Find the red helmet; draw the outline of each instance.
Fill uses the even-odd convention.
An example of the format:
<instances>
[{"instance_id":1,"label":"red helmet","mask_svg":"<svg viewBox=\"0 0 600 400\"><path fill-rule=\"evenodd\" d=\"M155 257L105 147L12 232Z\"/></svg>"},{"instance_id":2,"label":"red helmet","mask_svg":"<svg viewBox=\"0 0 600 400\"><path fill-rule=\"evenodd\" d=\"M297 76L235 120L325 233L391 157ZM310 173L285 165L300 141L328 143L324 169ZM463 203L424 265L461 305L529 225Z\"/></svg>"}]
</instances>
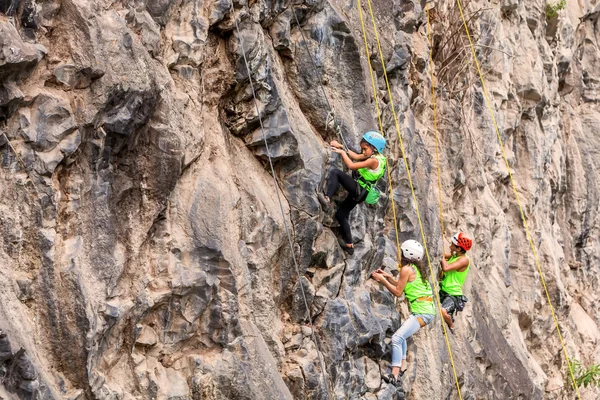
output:
<instances>
[{"instance_id":1,"label":"red helmet","mask_svg":"<svg viewBox=\"0 0 600 400\"><path fill-rule=\"evenodd\" d=\"M471 239L462 232L459 232L453 236L451 240L453 244L461 248L466 251L470 250L472 246L472 239Z\"/></svg>"}]
</instances>

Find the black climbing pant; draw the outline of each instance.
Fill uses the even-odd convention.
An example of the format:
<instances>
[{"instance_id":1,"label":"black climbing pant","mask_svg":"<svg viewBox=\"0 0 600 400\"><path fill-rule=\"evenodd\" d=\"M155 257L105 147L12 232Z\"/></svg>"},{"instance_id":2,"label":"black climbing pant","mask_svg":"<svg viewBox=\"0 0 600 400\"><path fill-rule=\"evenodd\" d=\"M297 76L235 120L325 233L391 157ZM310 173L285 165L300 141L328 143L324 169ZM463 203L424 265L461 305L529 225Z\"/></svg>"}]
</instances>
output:
<instances>
[{"instance_id":1,"label":"black climbing pant","mask_svg":"<svg viewBox=\"0 0 600 400\"><path fill-rule=\"evenodd\" d=\"M339 223L342 237L346 244L352 243L352 238L350 226L348 219L351 212L355 206L364 200L366 193L358 184L355 179L338 169L334 169L330 171L327 180L325 194L331 200L340 185L349 193L340 205L335 215L336 219Z\"/></svg>"}]
</instances>

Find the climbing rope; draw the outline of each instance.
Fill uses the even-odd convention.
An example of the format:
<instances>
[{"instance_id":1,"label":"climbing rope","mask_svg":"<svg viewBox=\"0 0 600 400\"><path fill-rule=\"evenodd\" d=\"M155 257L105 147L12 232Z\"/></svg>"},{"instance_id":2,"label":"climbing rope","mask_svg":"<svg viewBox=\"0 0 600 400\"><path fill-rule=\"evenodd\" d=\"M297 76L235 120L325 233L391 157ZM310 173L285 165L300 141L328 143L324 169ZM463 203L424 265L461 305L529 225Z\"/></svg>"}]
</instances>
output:
<instances>
[{"instance_id":1,"label":"climbing rope","mask_svg":"<svg viewBox=\"0 0 600 400\"><path fill-rule=\"evenodd\" d=\"M340 127L335 120L335 110L328 100L317 65L308 47L307 42L294 9L292 6L292 12L297 25L301 33L305 47L315 71L317 74L320 85L330 110L327 116L326 124L328 128L330 121L333 121L335 130L344 141ZM397 230L397 221L395 205L393 194L393 189L389 163L386 169L387 169L390 193L390 197L392 202L392 206L394 221L394 226L396 230L396 243L398 259L400 258L401 254L398 231ZM377 97L375 97L376 107L380 130L383 136L384 133L383 126L379 110ZM372 70L370 67L371 78L374 90L375 90L375 83ZM347 150L347 148L345 141L344 145Z\"/></svg>"},{"instance_id":2,"label":"climbing rope","mask_svg":"<svg viewBox=\"0 0 600 400\"><path fill-rule=\"evenodd\" d=\"M435 92L435 79L433 57L433 42L431 25L430 20L429 7L426 8L428 35L428 39L430 46L429 57L430 61L429 70L430 68L431 86L431 93L433 112L433 120L434 124L433 128L435 137L436 161L438 180L439 208L439 215L441 230L441 235L443 240L445 237L445 232L443 212L442 186L441 181L441 172L439 152L439 141L437 125L437 106ZM444 244L442 240L442 253Z\"/></svg>"},{"instance_id":3,"label":"climbing rope","mask_svg":"<svg viewBox=\"0 0 600 400\"><path fill-rule=\"evenodd\" d=\"M310 59L316 73L318 81L329 109L326 119L326 128L329 129L329 125L332 121L334 130L340 138L345 149L347 152L348 148L342 133L341 128L335 118L335 109L331 104L329 100L326 92L322 83L322 78L313 56L310 51L308 47L308 43L305 36L302 28L295 12L294 6L291 5L292 14L296 23L301 34L306 51ZM316 5L316 3L313 7L313 10Z\"/></svg>"},{"instance_id":4,"label":"climbing rope","mask_svg":"<svg viewBox=\"0 0 600 400\"><path fill-rule=\"evenodd\" d=\"M266 153L268 158L277 197L293 261L298 280L298 284L301 290L303 300L309 319L310 323L312 340L315 344L321 367L321 372L324 383L328 385L328 398L331 398L330 393L329 384L325 374L325 363L317 341L313 324L313 318L307 300L304 288L301 280L301 276L294 251L294 247L289 228L286 221L286 217L285 213L279 192L279 187L274 168L260 112L249 65L238 24L233 7L233 2L230 6L232 17L234 21L238 37L241 52L244 61L259 122Z\"/></svg>"},{"instance_id":5,"label":"climbing rope","mask_svg":"<svg viewBox=\"0 0 600 400\"><path fill-rule=\"evenodd\" d=\"M360 0L359 1L359 11L361 20L364 43L365 43L365 51L368 63L370 75L374 96L375 107L380 131L383 135L385 134L380 111L375 80L370 60L366 30L364 27L364 22L360 5ZM395 233L395 237L397 252L397 259L401 260L401 250L399 240L399 236L397 218L394 196L390 163L388 162L387 170L389 186L390 196L392 207Z\"/></svg>"},{"instance_id":6,"label":"climbing rope","mask_svg":"<svg viewBox=\"0 0 600 400\"><path fill-rule=\"evenodd\" d=\"M437 281L432 266L419 209L406 153L401 135L398 119L395 110L392 92L386 70L383 54L372 7L371 1L367 0L372 23L379 52L380 59L386 84L390 107L393 117L398 138L413 199L420 229L424 248L434 288L434 292L438 306L438 311L443 319L441 308L441 302L439 297ZM452 352L445 324L443 324L444 337L446 343L453 372L456 386L459 397L462 400L462 396ZM364 36L366 37L364 22L362 15L362 10L361 1L358 0L358 7Z\"/></svg>"},{"instance_id":7,"label":"climbing rope","mask_svg":"<svg viewBox=\"0 0 600 400\"><path fill-rule=\"evenodd\" d=\"M428 41L430 45L429 57L430 63L429 65L431 81L431 92L433 113L434 131L436 146L436 164L438 179L439 209L439 219L440 223L442 240L441 244L442 258L444 255L444 248L445 232L443 212L443 205L441 179L441 170L439 156L439 138L437 126L437 106L435 94L435 79L433 57L433 40L431 34L432 30L430 20L429 7L426 8L428 35ZM441 320L442 329L445 329L445 320Z\"/></svg>"},{"instance_id":8,"label":"climbing rope","mask_svg":"<svg viewBox=\"0 0 600 400\"><path fill-rule=\"evenodd\" d=\"M558 321L545 281L543 272L538 258L536 249L531 235L528 226L527 220L521 203L516 184L511 172L507 156L504 150L504 146L491 102L486 88L485 83L477 57L472 39L469 31L460 0L456 0L461 16L467 37L470 45L471 51L481 83L483 92L492 121L494 125L500 147L507 169L509 177L520 212L521 217L528 241L532 251L534 259L540 278L553 318L559 339L568 365L571 378L578 398L581 399L570 360L561 332Z\"/></svg>"}]
</instances>

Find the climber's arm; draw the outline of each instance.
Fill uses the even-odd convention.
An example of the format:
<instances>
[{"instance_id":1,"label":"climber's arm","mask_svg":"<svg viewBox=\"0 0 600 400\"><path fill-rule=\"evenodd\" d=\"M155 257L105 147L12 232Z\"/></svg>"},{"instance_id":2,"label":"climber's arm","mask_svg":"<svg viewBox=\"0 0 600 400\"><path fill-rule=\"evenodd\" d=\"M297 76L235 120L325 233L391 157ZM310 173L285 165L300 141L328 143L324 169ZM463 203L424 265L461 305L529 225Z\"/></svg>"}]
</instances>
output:
<instances>
[{"instance_id":1,"label":"climber's arm","mask_svg":"<svg viewBox=\"0 0 600 400\"><path fill-rule=\"evenodd\" d=\"M351 170L357 170L360 168L364 168L375 169L379 166L379 161L374 158L369 158L363 161L353 162L348 153L341 149L335 148L331 150L341 155L343 160L347 167Z\"/></svg>"},{"instance_id":2,"label":"climber's arm","mask_svg":"<svg viewBox=\"0 0 600 400\"><path fill-rule=\"evenodd\" d=\"M373 278L377 281L383 284L391 293L397 297L399 297L402 295L410 274L410 270L407 268L403 268L400 272L399 279L397 280L395 285L391 283L388 277L383 274L376 271L372 274Z\"/></svg>"},{"instance_id":3,"label":"climber's arm","mask_svg":"<svg viewBox=\"0 0 600 400\"><path fill-rule=\"evenodd\" d=\"M445 259L441 259L441 264L442 270L445 272L456 271L461 271L465 269L469 264L469 259L465 256L461 256L459 259L450 263Z\"/></svg>"},{"instance_id":4,"label":"climber's arm","mask_svg":"<svg viewBox=\"0 0 600 400\"><path fill-rule=\"evenodd\" d=\"M363 152L359 153L349 148L348 147L347 153L351 160L356 161L363 161L367 159L368 158L361 153ZM335 149L342 149L343 151L344 146L336 140L332 140L330 143L332 150Z\"/></svg>"}]
</instances>

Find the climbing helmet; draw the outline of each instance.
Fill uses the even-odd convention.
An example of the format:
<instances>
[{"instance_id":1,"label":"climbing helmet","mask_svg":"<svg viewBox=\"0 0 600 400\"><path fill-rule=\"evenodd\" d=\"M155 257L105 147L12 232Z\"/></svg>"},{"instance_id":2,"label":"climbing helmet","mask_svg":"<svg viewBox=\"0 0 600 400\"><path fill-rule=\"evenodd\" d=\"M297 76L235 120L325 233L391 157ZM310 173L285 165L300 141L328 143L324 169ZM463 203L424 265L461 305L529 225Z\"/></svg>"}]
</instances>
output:
<instances>
[{"instance_id":1,"label":"climbing helmet","mask_svg":"<svg viewBox=\"0 0 600 400\"><path fill-rule=\"evenodd\" d=\"M452 238L452 243L457 246L461 248L465 251L469 251L471 249L472 245L472 239L471 239L462 232L457 232Z\"/></svg>"},{"instance_id":2,"label":"climbing helmet","mask_svg":"<svg viewBox=\"0 0 600 400\"><path fill-rule=\"evenodd\" d=\"M378 153L382 153L384 149L386 144L386 140L379 132L373 131L369 131L364 134L362 138L364 141L371 145L376 149Z\"/></svg>"},{"instance_id":3,"label":"climbing helmet","mask_svg":"<svg viewBox=\"0 0 600 400\"><path fill-rule=\"evenodd\" d=\"M402 254L406 259L414 261L420 261L423 257L424 253L424 249L422 245L418 241L414 240L406 240L401 244L401 248Z\"/></svg>"}]
</instances>

